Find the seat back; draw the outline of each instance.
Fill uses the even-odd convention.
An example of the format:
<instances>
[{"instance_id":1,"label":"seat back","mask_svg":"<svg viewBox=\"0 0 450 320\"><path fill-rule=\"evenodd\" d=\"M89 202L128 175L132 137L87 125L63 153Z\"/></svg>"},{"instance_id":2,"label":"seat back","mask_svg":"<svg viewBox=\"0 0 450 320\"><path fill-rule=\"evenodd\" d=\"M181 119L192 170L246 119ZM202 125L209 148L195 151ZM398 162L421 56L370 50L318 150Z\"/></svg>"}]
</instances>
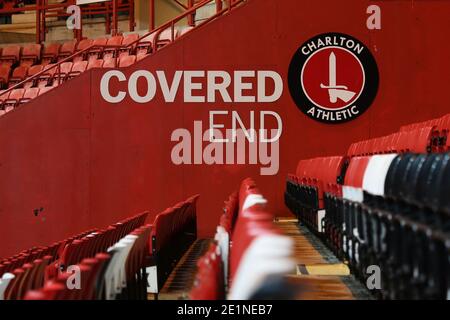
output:
<instances>
[{"instance_id":1,"label":"seat back","mask_svg":"<svg viewBox=\"0 0 450 320\"><path fill-rule=\"evenodd\" d=\"M136 61L136 57L135 55L131 55L129 56L124 56L119 59L119 67L127 67L135 63Z\"/></svg>"},{"instance_id":2,"label":"seat back","mask_svg":"<svg viewBox=\"0 0 450 320\"><path fill-rule=\"evenodd\" d=\"M104 61L101 59L95 59L97 60L93 60L89 61L88 65L87 66L87 70L89 70L93 68L102 68Z\"/></svg>"}]
</instances>

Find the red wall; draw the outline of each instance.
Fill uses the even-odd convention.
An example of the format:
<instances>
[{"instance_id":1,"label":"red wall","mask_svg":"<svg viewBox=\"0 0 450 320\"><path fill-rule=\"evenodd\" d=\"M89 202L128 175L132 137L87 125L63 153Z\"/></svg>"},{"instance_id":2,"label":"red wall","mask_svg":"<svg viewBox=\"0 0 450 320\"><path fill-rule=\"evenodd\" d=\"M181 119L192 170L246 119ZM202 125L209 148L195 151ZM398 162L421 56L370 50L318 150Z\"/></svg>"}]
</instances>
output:
<instances>
[{"instance_id":1,"label":"red wall","mask_svg":"<svg viewBox=\"0 0 450 320\"><path fill-rule=\"evenodd\" d=\"M284 90L282 98L274 104L183 104L181 94L173 104L163 104L160 93L157 100L141 106L128 100L118 105L108 105L100 96L99 83L104 70L88 72L53 91L0 118L0 256L7 256L30 246L47 244L91 227L101 227L128 215L146 210L156 213L179 200L196 193L201 195L199 206L199 235L212 235L224 200L245 176L253 176L269 200L273 210L280 214L288 213L283 203L284 180L287 173L293 172L299 159L319 155L343 154L351 142L396 131L400 125L443 115L450 110L450 43L442 38L450 27L450 2L407 1L379 2L382 12L382 30L369 31L366 27L366 7L377 2L357 0L339 1L251 0L235 12L193 32L181 40L126 70L127 76L136 69L165 70L168 75L177 70L275 70L283 76ZM370 47L380 69L380 86L377 98L371 108L356 120L340 125L326 125L311 120L301 113L292 101L287 84L287 70L293 54L304 41L318 34L333 31L352 35ZM174 166L169 155L174 144L169 140L172 130L183 127L192 129L194 120L204 120L207 127L209 109L239 110L243 114L249 110L275 110L283 118L283 133L280 146L280 170L276 176L259 176L259 166ZM45 208L37 218L33 214L33 208Z\"/></svg>"}]
</instances>

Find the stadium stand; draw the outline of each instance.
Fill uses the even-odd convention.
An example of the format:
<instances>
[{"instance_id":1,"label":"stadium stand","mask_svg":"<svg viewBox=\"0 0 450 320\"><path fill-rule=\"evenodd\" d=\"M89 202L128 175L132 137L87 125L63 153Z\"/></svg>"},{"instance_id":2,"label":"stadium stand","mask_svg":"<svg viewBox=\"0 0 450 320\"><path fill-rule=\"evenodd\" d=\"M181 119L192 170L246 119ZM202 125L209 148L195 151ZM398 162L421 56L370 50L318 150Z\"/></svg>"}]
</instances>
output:
<instances>
[{"instance_id":1,"label":"stadium stand","mask_svg":"<svg viewBox=\"0 0 450 320\"><path fill-rule=\"evenodd\" d=\"M129 34L125 36L115 36L110 38L84 39L79 42L73 41L66 42L61 46L56 43L51 43L44 46L36 45L31 45L23 47L15 46L9 46L4 49L0 57L0 88L6 89L6 94L15 89L38 87L54 87L79 75L84 72L93 68L122 68L127 67L146 57L151 53L156 51L151 48L155 47L160 48L170 43L172 38L171 30L167 29L162 32L158 30L140 38L138 34ZM183 28L182 34L175 28L173 40L193 29L191 28ZM3 111L6 106L0 105ZM25 101L34 99L30 98Z\"/></svg>"},{"instance_id":2,"label":"stadium stand","mask_svg":"<svg viewBox=\"0 0 450 320\"><path fill-rule=\"evenodd\" d=\"M367 140L351 144L346 157L326 157L300 161L295 175L288 175L284 202L296 216L312 230L321 236L338 257L348 262L354 272L363 282L367 280L366 268L378 264L383 271L383 288L379 297L386 299L447 299L450 288L450 266L448 258L450 250L449 223L449 204L450 158L448 152L449 114L438 119L401 127L400 132L384 137Z\"/></svg>"},{"instance_id":3,"label":"stadium stand","mask_svg":"<svg viewBox=\"0 0 450 320\"><path fill-rule=\"evenodd\" d=\"M158 266L158 285L163 285L166 278L180 257L196 238L196 207L197 195L185 200L157 215L153 224L145 224L148 212L131 217L111 225L104 229L96 229L87 231L45 247L33 247L9 258L0 260L0 300L87 300L104 299L108 300L123 299L147 299L147 266ZM72 288L67 284L75 270L80 270L80 288Z\"/></svg>"},{"instance_id":4,"label":"stadium stand","mask_svg":"<svg viewBox=\"0 0 450 320\"><path fill-rule=\"evenodd\" d=\"M252 178L245 179L226 201L213 239L206 239L207 247L195 263L195 279L187 297L193 300L242 300L286 297L293 298L295 293L282 286L287 279L318 285L306 297L316 297L318 286L347 298L352 294L343 291L338 280L324 277L301 277L310 271L296 259L297 242L308 243L311 249L306 254L314 267L326 265L315 239L319 239L359 282L366 284L369 279L368 268L378 266L382 271L382 288L372 292L376 299L450 299L450 114L434 119L401 126L397 132L384 136L357 141L348 146L348 135L335 131L348 148L346 154L298 160L295 174L287 175L284 196L285 205L295 217L291 223L301 235L301 240L279 226L276 213L269 209L268 202ZM139 214L102 228L91 229L46 246L36 246L0 260L0 300L144 300L157 297L180 262L197 241L197 204L199 196L195 195L156 214L152 223L147 223L149 212ZM208 18L197 18L197 9L212 4L212 0L192 1L193 6L177 17L149 31L123 33L110 29L102 35L55 42L39 40L37 44L4 45L0 50L0 117L52 90L62 90L63 84L81 75L98 75L92 69L128 68L147 58L159 61L154 54L174 43L192 31L230 11L246 0L230 0ZM9 181L16 178L8 171L16 160L40 180L49 173L39 167L54 167L44 162L58 153L58 149L41 149L54 134L82 147L64 151L88 168L68 173L60 167L61 177L86 173L86 184L96 185L96 190L79 197L95 203L104 185L98 182L120 166L115 164L95 176L104 159L120 162L117 151L137 154L139 165L145 161L143 149L151 146L151 157L161 149L152 149L166 132L158 128L152 145L138 138L151 135L140 127L134 131L129 129L140 121L166 120L160 113L126 113L127 100L111 119L97 102L98 88L77 87L89 90L90 105L69 114L60 112L42 120L39 107L36 113L12 117L18 127L7 126L2 142L9 153L1 159L0 168ZM221 65L230 70L235 63L242 70L245 66L232 59L244 50L211 50L219 59L210 61L187 45L180 51L180 64L190 70L203 65L219 70ZM274 60L289 55L276 45L280 38L289 45L286 33L264 34L267 40L264 51L257 47L252 52L255 66L270 67ZM77 119L54 126L60 131L43 132L45 138L25 144L26 138L38 133L32 125L35 120L39 129L56 122ZM384 127L374 127L373 120L395 113L366 113L369 132L387 132ZM321 89L336 90L348 87L333 82L332 66L336 67L336 56L329 55L330 85ZM184 111L175 115L177 125L191 120L191 114ZM322 128L308 124L304 126L320 139L324 137ZM0 0L1 9L13 9L20 1ZM431 71L435 66L414 56L414 62ZM40 200L60 195L51 190L35 197ZM227 29L218 23L216 30L229 30L238 39L238 26ZM282 12L282 5L266 2L267 9ZM178 172L184 181L195 175L184 169ZM39 155L27 162L23 148ZM261 84L248 88L241 81L242 90L265 89ZM85 207L90 215L99 213L90 204ZM38 37L46 36L44 11L44 30L36 31ZM405 97L389 93L382 99L389 99ZM112 128L120 130L124 141L117 138ZM163 189L166 193L174 185L171 179ZM281 186L269 196L280 198ZM274 20L272 28L281 30L281 22ZM200 47L209 40L205 37L194 44ZM167 64L162 57L163 67L177 68L182 66ZM180 194L186 194L185 184L180 183ZM104 139L116 140L103 148ZM212 42L223 40L214 32ZM130 7L130 2L123 0L118 5ZM288 32L294 33L293 22L289 22ZM409 69L393 60L403 72ZM371 38L373 47L383 43ZM57 180L53 176L44 182L50 184ZM251 48L256 41L252 38L246 44ZM182 19L188 20L188 25L177 25ZM243 177L239 167L234 177ZM144 108L129 108L136 112L143 112ZM260 16L250 22L258 25ZM327 148L314 146L314 152ZM8 122L10 114L0 120ZM434 115L437 108L426 112ZM267 60L255 59L258 54Z\"/></svg>"},{"instance_id":5,"label":"stadium stand","mask_svg":"<svg viewBox=\"0 0 450 320\"><path fill-rule=\"evenodd\" d=\"M227 295L230 300L247 300L257 293L267 278L274 276L282 276L291 272L295 269L295 264L292 259L293 240L283 235L275 226L273 222L275 216L266 209L267 200L262 196L254 181L248 178L242 182L239 193L233 193L225 204L224 214L220 217L220 223L217 229L215 240L202 258L197 263L198 270L194 286L190 294L190 298L196 300L212 300L223 299Z\"/></svg>"}]
</instances>

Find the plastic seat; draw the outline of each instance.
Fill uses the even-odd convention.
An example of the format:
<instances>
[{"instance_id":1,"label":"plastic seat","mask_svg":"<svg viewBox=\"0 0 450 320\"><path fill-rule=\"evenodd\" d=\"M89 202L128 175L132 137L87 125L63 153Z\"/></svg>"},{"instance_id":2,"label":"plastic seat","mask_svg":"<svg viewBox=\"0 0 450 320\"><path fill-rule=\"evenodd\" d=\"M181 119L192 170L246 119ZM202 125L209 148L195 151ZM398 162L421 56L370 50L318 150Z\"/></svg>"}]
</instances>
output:
<instances>
[{"instance_id":1,"label":"plastic seat","mask_svg":"<svg viewBox=\"0 0 450 320\"><path fill-rule=\"evenodd\" d=\"M108 39L106 38L96 38L98 39L94 39L91 44L93 46L89 51L87 57L88 55L88 60L94 60L99 58L102 56L104 49L108 42Z\"/></svg>"},{"instance_id":2,"label":"plastic seat","mask_svg":"<svg viewBox=\"0 0 450 320\"><path fill-rule=\"evenodd\" d=\"M1 65L0 68L0 88L5 87L9 81L10 71L10 66L6 65Z\"/></svg>"},{"instance_id":3,"label":"plastic seat","mask_svg":"<svg viewBox=\"0 0 450 320\"><path fill-rule=\"evenodd\" d=\"M46 65L52 63L56 63L60 52L61 46L59 43L51 43L49 44L44 46L41 62L42 65ZM69 49L66 46L65 50Z\"/></svg>"},{"instance_id":4,"label":"plastic seat","mask_svg":"<svg viewBox=\"0 0 450 320\"><path fill-rule=\"evenodd\" d=\"M363 202L363 184L364 176L370 157L355 157L350 160L350 162L346 172L343 189L343 198L352 201L359 202Z\"/></svg>"},{"instance_id":5,"label":"plastic seat","mask_svg":"<svg viewBox=\"0 0 450 320\"><path fill-rule=\"evenodd\" d=\"M21 88L19 89L13 89L10 93L9 98L4 101L3 106L5 112L7 112L11 110L18 105L19 101L23 98L25 91L25 89Z\"/></svg>"},{"instance_id":6,"label":"plastic seat","mask_svg":"<svg viewBox=\"0 0 450 320\"><path fill-rule=\"evenodd\" d=\"M114 46L114 48L105 48L103 52L103 58L108 57L106 58L111 58L117 56L116 52L118 52L118 51L121 46L124 39L125 38L121 35L117 35L119 36L114 36L108 39L106 45L109 46Z\"/></svg>"},{"instance_id":7,"label":"plastic seat","mask_svg":"<svg viewBox=\"0 0 450 320\"><path fill-rule=\"evenodd\" d=\"M147 54L152 52L155 38L156 34L156 32L154 32L149 35L139 40L139 41L136 46L136 55L141 54Z\"/></svg>"},{"instance_id":8,"label":"plastic seat","mask_svg":"<svg viewBox=\"0 0 450 320\"><path fill-rule=\"evenodd\" d=\"M77 45L75 52L79 52L84 50L91 46L93 41L92 39L82 39ZM74 62L85 60L88 54L88 52L84 52L84 53L76 55L73 59L73 63Z\"/></svg>"},{"instance_id":9,"label":"plastic seat","mask_svg":"<svg viewBox=\"0 0 450 320\"><path fill-rule=\"evenodd\" d=\"M4 48L3 47L2 54L0 57L0 64L10 66L14 64L19 61L20 57L21 48L22 47L13 45L14 46L8 46Z\"/></svg>"},{"instance_id":10,"label":"plastic seat","mask_svg":"<svg viewBox=\"0 0 450 320\"><path fill-rule=\"evenodd\" d=\"M4 101L8 99L10 92L9 90L6 94L6 90L0 90L0 114L2 113L3 109L3 105Z\"/></svg>"},{"instance_id":11,"label":"plastic seat","mask_svg":"<svg viewBox=\"0 0 450 320\"><path fill-rule=\"evenodd\" d=\"M70 41L63 43L58 54L58 61L60 61L74 54L76 49L77 42L72 40L73 41Z\"/></svg>"},{"instance_id":12,"label":"plastic seat","mask_svg":"<svg viewBox=\"0 0 450 320\"><path fill-rule=\"evenodd\" d=\"M55 72L53 76L53 83L56 84L54 83L64 82L71 71L74 64L75 63L69 62L63 62L65 63L61 63L59 66L55 67Z\"/></svg>"},{"instance_id":13,"label":"plastic seat","mask_svg":"<svg viewBox=\"0 0 450 320\"><path fill-rule=\"evenodd\" d=\"M19 66L14 69L11 77L8 83L8 87L11 87L23 81L27 76L28 69L29 67L25 65L21 65L23 66Z\"/></svg>"},{"instance_id":14,"label":"plastic seat","mask_svg":"<svg viewBox=\"0 0 450 320\"><path fill-rule=\"evenodd\" d=\"M445 171L450 159L448 154L432 154L428 156L431 158L431 162L427 169L422 172L419 178L419 189L417 192L419 202L422 202L422 206L430 209L436 212L439 208L439 189L443 186L445 182L443 180ZM436 220L434 221L437 222L437 226L442 225Z\"/></svg>"},{"instance_id":15,"label":"plastic seat","mask_svg":"<svg viewBox=\"0 0 450 320\"><path fill-rule=\"evenodd\" d=\"M46 87L53 78L54 75L57 70L57 67L52 67L56 64L49 64L44 67L45 72L44 72L36 79L35 84L37 86L40 88Z\"/></svg>"},{"instance_id":16,"label":"plastic seat","mask_svg":"<svg viewBox=\"0 0 450 320\"><path fill-rule=\"evenodd\" d=\"M122 42L122 46L119 50L119 57L125 55L131 55L135 51L137 44L136 40L140 39L138 34L129 34L124 36Z\"/></svg>"},{"instance_id":17,"label":"plastic seat","mask_svg":"<svg viewBox=\"0 0 450 320\"><path fill-rule=\"evenodd\" d=\"M391 164L394 159L397 155L395 154L391 154L387 155L376 155L371 157L368 163L364 174L363 185L363 190L373 195L378 196L384 196L385 192L385 180Z\"/></svg>"},{"instance_id":18,"label":"plastic seat","mask_svg":"<svg viewBox=\"0 0 450 320\"><path fill-rule=\"evenodd\" d=\"M28 78L32 77L43 70L44 69L44 65L34 65L34 66L29 67L27 76ZM37 84L37 79L33 79L25 83L23 87L26 89L27 89Z\"/></svg>"},{"instance_id":19,"label":"plastic seat","mask_svg":"<svg viewBox=\"0 0 450 320\"><path fill-rule=\"evenodd\" d=\"M157 40L156 47L159 48L164 46L175 40L178 36L178 29L175 29L174 28L173 33L171 28L167 28L160 33Z\"/></svg>"},{"instance_id":20,"label":"plastic seat","mask_svg":"<svg viewBox=\"0 0 450 320\"><path fill-rule=\"evenodd\" d=\"M135 63L136 61L136 56L132 55L128 56L124 56L119 59L119 67L127 67Z\"/></svg>"},{"instance_id":21,"label":"plastic seat","mask_svg":"<svg viewBox=\"0 0 450 320\"><path fill-rule=\"evenodd\" d=\"M27 90L26 88L24 95L22 96L24 97L19 100L19 104L22 104L28 102L33 99L37 97L39 94L39 88L28 88Z\"/></svg>"},{"instance_id":22,"label":"plastic seat","mask_svg":"<svg viewBox=\"0 0 450 320\"><path fill-rule=\"evenodd\" d=\"M233 280L228 298L232 300L245 300L250 299L253 294L257 291L265 279L270 275L285 275L295 269L295 262L291 257L293 249L293 240L288 237L269 233L267 234L262 234L256 237L245 251L242 258Z\"/></svg>"},{"instance_id":23,"label":"plastic seat","mask_svg":"<svg viewBox=\"0 0 450 320\"><path fill-rule=\"evenodd\" d=\"M23 65L31 66L35 64L36 62L40 60L41 56L41 45L39 44L30 44L23 47L22 54L20 60L20 64Z\"/></svg>"},{"instance_id":24,"label":"plastic seat","mask_svg":"<svg viewBox=\"0 0 450 320\"><path fill-rule=\"evenodd\" d=\"M88 62L87 69L88 70L95 68L102 68L104 62L103 59L98 59L96 60L92 60Z\"/></svg>"},{"instance_id":25,"label":"plastic seat","mask_svg":"<svg viewBox=\"0 0 450 320\"><path fill-rule=\"evenodd\" d=\"M88 65L88 61L79 61L74 63L72 68L68 75L68 77L69 79L79 75L85 71L86 71Z\"/></svg>"},{"instance_id":26,"label":"plastic seat","mask_svg":"<svg viewBox=\"0 0 450 320\"><path fill-rule=\"evenodd\" d=\"M141 53L136 56L136 61L140 61L144 59L145 58L151 54L147 54Z\"/></svg>"},{"instance_id":27,"label":"plastic seat","mask_svg":"<svg viewBox=\"0 0 450 320\"><path fill-rule=\"evenodd\" d=\"M414 152L419 153L424 153L431 152L432 140L433 127L425 127L414 130L412 134L412 137L414 137L414 143L412 143L410 151Z\"/></svg>"},{"instance_id":28,"label":"plastic seat","mask_svg":"<svg viewBox=\"0 0 450 320\"><path fill-rule=\"evenodd\" d=\"M116 66L116 58L111 58L109 59L105 59L103 63L102 68L115 68Z\"/></svg>"},{"instance_id":29,"label":"plastic seat","mask_svg":"<svg viewBox=\"0 0 450 320\"><path fill-rule=\"evenodd\" d=\"M8 288L8 287L13 280L14 282L15 276L15 275L11 273L4 273L0 279L0 301L5 299L5 293Z\"/></svg>"}]
</instances>

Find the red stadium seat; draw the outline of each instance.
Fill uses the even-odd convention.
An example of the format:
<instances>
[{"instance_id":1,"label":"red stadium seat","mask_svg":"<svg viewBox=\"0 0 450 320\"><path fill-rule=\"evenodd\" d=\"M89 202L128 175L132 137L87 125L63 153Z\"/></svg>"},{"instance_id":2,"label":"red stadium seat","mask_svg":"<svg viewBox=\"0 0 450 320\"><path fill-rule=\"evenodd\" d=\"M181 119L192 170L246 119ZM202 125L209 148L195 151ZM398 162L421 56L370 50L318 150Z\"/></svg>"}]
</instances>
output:
<instances>
[{"instance_id":1,"label":"red stadium seat","mask_svg":"<svg viewBox=\"0 0 450 320\"><path fill-rule=\"evenodd\" d=\"M119 67L127 67L135 63L136 61L136 56L132 55L128 56L124 56L119 59Z\"/></svg>"},{"instance_id":2,"label":"red stadium seat","mask_svg":"<svg viewBox=\"0 0 450 320\"><path fill-rule=\"evenodd\" d=\"M5 112L8 112L17 106L21 98L22 99L23 98L25 91L25 89L21 88L19 89L13 89L10 93L9 97L5 100L3 104L3 108Z\"/></svg>"},{"instance_id":3,"label":"red stadium seat","mask_svg":"<svg viewBox=\"0 0 450 320\"><path fill-rule=\"evenodd\" d=\"M161 32L157 40L156 47L159 48L164 46L175 40L178 36L178 29L174 29L173 32L171 28L167 28Z\"/></svg>"},{"instance_id":4,"label":"red stadium seat","mask_svg":"<svg viewBox=\"0 0 450 320\"><path fill-rule=\"evenodd\" d=\"M104 38L98 38L93 40L91 45L93 46L89 51L88 56L87 54L88 60L95 60L102 57L103 52L104 48L107 44L108 43L108 39Z\"/></svg>"},{"instance_id":5,"label":"red stadium seat","mask_svg":"<svg viewBox=\"0 0 450 320\"><path fill-rule=\"evenodd\" d=\"M62 60L74 54L76 49L77 42L72 40L64 43L62 45L58 54L58 61Z\"/></svg>"},{"instance_id":6,"label":"red stadium seat","mask_svg":"<svg viewBox=\"0 0 450 320\"><path fill-rule=\"evenodd\" d=\"M10 66L14 64L19 61L20 57L21 48L22 47L13 45L14 46L8 46L4 48L3 47L2 54L0 57L0 64L4 65L8 65Z\"/></svg>"},{"instance_id":7,"label":"red stadium seat","mask_svg":"<svg viewBox=\"0 0 450 320\"><path fill-rule=\"evenodd\" d=\"M107 46L115 46L115 48L106 48L104 49L103 58L107 57L110 58L116 56L116 52L120 49L119 48L122 44L123 38L124 40L123 36L120 35L109 38L107 41Z\"/></svg>"},{"instance_id":8,"label":"red stadium seat","mask_svg":"<svg viewBox=\"0 0 450 320\"><path fill-rule=\"evenodd\" d=\"M74 63L72 68L68 75L69 78L72 78L79 75L85 71L87 70L88 62L89 61L79 61Z\"/></svg>"},{"instance_id":9,"label":"red stadium seat","mask_svg":"<svg viewBox=\"0 0 450 320\"><path fill-rule=\"evenodd\" d=\"M28 69L29 67L25 65L23 65L16 67L13 71L13 73L9 81L8 86L8 87L12 87L14 85L23 81L27 76Z\"/></svg>"},{"instance_id":10,"label":"red stadium seat","mask_svg":"<svg viewBox=\"0 0 450 320\"><path fill-rule=\"evenodd\" d=\"M122 46L119 50L119 56L126 55L130 55L135 51L137 44L138 43L134 43L139 39L139 35L137 34L129 34L123 37Z\"/></svg>"},{"instance_id":11,"label":"red stadium seat","mask_svg":"<svg viewBox=\"0 0 450 320\"><path fill-rule=\"evenodd\" d=\"M156 34L155 32L154 32L149 35L145 37L140 40L139 41L136 46L136 55L141 54L147 54L152 52L154 41Z\"/></svg>"},{"instance_id":12,"label":"red stadium seat","mask_svg":"<svg viewBox=\"0 0 450 320\"><path fill-rule=\"evenodd\" d=\"M6 94L5 91L7 90L0 90L0 116L4 114L5 112L4 107L3 109L4 100L5 102L8 98L10 94L10 92L9 90Z\"/></svg>"},{"instance_id":13,"label":"red stadium seat","mask_svg":"<svg viewBox=\"0 0 450 320\"><path fill-rule=\"evenodd\" d=\"M59 68L57 65L56 70L53 76L53 84L65 81L67 77L71 71L74 63L70 62L64 62L59 65Z\"/></svg>"},{"instance_id":14,"label":"red stadium seat","mask_svg":"<svg viewBox=\"0 0 450 320\"><path fill-rule=\"evenodd\" d=\"M145 58L151 54L147 54L141 53L137 55L137 57L136 61L140 61L144 59Z\"/></svg>"},{"instance_id":15,"label":"red stadium seat","mask_svg":"<svg viewBox=\"0 0 450 320\"><path fill-rule=\"evenodd\" d=\"M56 64L49 64L43 68L46 70L43 74L40 75L38 79L36 79L36 83L35 85L41 88L42 88L48 85L51 80L53 79L53 75L54 75L57 69L57 67L51 68Z\"/></svg>"},{"instance_id":16,"label":"red stadium seat","mask_svg":"<svg viewBox=\"0 0 450 320\"><path fill-rule=\"evenodd\" d=\"M88 62L87 70L89 70L93 68L102 68L104 62L103 59L98 59L96 60L92 60Z\"/></svg>"},{"instance_id":17,"label":"red stadium seat","mask_svg":"<svg viewBox=\"0 0 450 320\"><path fill-rule=\"evenodd\" d=\"M0 88L5 87L9 81L10 71L10 66L6 65L1 65L0 68Z\"/></svg>"},{"instance_id":18,"label":"red stadium seat","mask_svg":"<svg viewBox=\"0 0 450 320\"><path fill-rule=\"evenodd\" d=\"M86 49L90 46L92 45L93 41L92 39L84 39L79 42L76 48L76 52L79 52ZM78 55L73 58L73 62L75 62L83 60L87 57L87 52Z\"/></svg>"},{"instance_id":19,"label":"red stadium seat","mask_svg":"<svg viewBox=\"0 0 450 320\"><path fill-rule=\"evenodd\" d=\"M61 47L62 46L58 43L52 43L45 46L43 51L41 63L42 65L46 65L48 64L57 62L58 57Z\"/></svg>"},{"instance_id":20,"label":"red stadium seat","mask_svg":"<svg viewBox=\"0 0 450 320\"><path fill-rule=\"evenodd\" d=\"M108 59L105 59L103 64L102 67L105 68L115 68L116 66L116 58L112 58Z\"/></svg>"},{"instance_id":21,"label":"red stadium seat","mask_svg":"<svg viewBox=\"0 0 450 320\"><path fill-rule=\"evenodd\" d=\"M27 77L31 77L42 71L44 68L44 66L42 65L34 65L29 68L28 71ZM25 83L23 87L26 89L36 85L37 81L34 79Z\"/></svg>"},{"instance_id":22,"label":"red stadium seat","mask_svg":"<svg viewBox=\"0 0 450 320\"><path fill-rule=\"evenodd\" d=\"M39 44L31 44L24 47L23 46L22 54L20 60L20 64L29 66L33 65L38 61L40 60L41 56L41 45Z\"/></svg>"},{"instance_id":23,"label":"red stadium seat","mask_svg":"<svg viewBox=\"0 0 450 320\"><path fill-rule=\"evenodd\" d=\"M39 88L28 88L27 90L26 88L24 95L22 96L24 97L19 100L19 104L22 104L28 102L33 99L37 97L39 94Z\"/></svg>"}]
</instances>

